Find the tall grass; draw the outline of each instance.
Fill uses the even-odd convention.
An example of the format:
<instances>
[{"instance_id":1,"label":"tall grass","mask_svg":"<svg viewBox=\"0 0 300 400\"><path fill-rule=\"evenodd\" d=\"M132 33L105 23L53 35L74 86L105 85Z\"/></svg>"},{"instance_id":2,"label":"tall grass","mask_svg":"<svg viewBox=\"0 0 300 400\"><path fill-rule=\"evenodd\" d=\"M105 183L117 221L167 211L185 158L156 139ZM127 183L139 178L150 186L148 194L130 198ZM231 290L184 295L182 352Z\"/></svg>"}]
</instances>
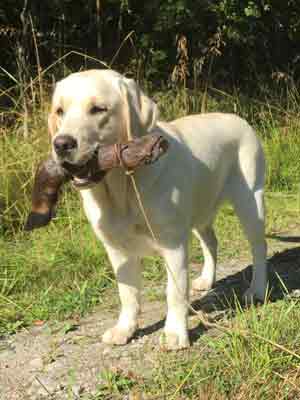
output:
<instances>
[{"instance_id":1,"label":"tall grass","mask_svg":"<svg viewBox=\"0 0 300 400\"><path fill-rule=\"evenodd\" d=\"M0 255L1 259L0 280L0 329L10 331L15 329L17 325L27 324L36 319L62 318L73 313L83 313L93 304L101 300L102 289L111 284L109 265L101 246L96 240L86 222L77 194L68 186L61 200L56 218L49 227L27 235L21 230L30 206L30 194L32 186L32 180L38 161L46 157L49 150L49 141L46 124L49 96L44 95L50 91L47 86L42 88L44 102L36 100L34 85L38 83L37 91L41 91L42 78L40 73L38 79L33 81L31 89L30 107L31 111L28 116L29 137L22 135L22 114L16 100L14 108L1 111L2 120L9 122L1 127L0 144ZM256 129L263 142L267 158L267 190L297 193L300 180L300 162L299 115L298 106L299 94L295 88L285 97L263 102L248 98L236 92L231 94L214 89L204 93L194 90L180 89L157 91L151 93L160 107L162 119L170 120L187 114L200 112L202 105L207 103L207 111L236 112L247 119ZM228 235L228 226L224 220L238 226L231 212L225 207L217 223L220 234L225 242ZM231 241L240 240L240 233L234 233ZM228 247L227 255L236 251L236 246ZM154 277L148 268L145 277ZM194 257L198 257L198 251L194 251Z\"/></svg>"},{"instance_id":2,"label":"tall grass","mask_svg":"<svg viewBox=\"0 0 300 400\"><path fill-rule=\"evenodd\" d=\"M1 111L1 120L5 122L0 129L0 335L14 332L22 327L41 320L57 320L82 316L95 305L101 303L107 304L108 289L115 284L108 260L101 245L94 236L84 216L78 196L67 186L60 201L56 217L48 227L30 233L24 233L22 228L29 209L33 175L38 162L46 156L49 150L49 141L46 124L49 91L46 86L42 88L43 96L34 95L37 89L40 94L43 81L40 74L38 79L32 81L29 113L27 123L29 130L28 138L24 137L22 130L23 120L18 100L12 97L12 109ZM295 352L299 352L299 305L297 300L286 299L275 304L267 304L260 308L253 307L245 311L236 303L236 316L232 322L232 335L202 335L191 352L179 355L160 353L146 380L135 380L119 372L104 371L98 394L87 398L96 399L115 394L119 396L133 389L146 393L155 398L185 399L292 399L299 395L299 359L271 344L278 343ZM159 105L163 119L170 120L191 113L198 113L205 103L208 111L235 112L248 120L255 128L263 143L267 159L266 198L268 212L267 231L271 233L288 229L299 217L300 148L299 127L299 94L295 87L282 94L266 97L264 101L249 98L236 91L230 94L211 88L203 93L199 91L179 88L174 90L154 91L152 95ZM216 229L219 242L219 260L224 261L232 258L249 257L247 244L231 207L226 204L220 212L216 222ZM166 277L159 259L146 259L144 277L153 288ZM191 260L198 263L204 261L197 241L191 241ZM269 340L269 342L239 335L242 329ZM158 298L152 289L147 299Z\"/></svg>"},{"instance_id":3,"label":"tall grass","mask_svg":"<svg viewBox=\"0 0 300 400\"><path fill-rule=\"evenodd\" d=\"M212 335L203 335L198 341L196 349L184 355L160 353L157 358L153 372L146 380L144 386L140 385L140 389L150 397L160 396L167 399L213 399L217 400L233 399L237 400L242 399L296 399L299 395L299 358L300 338L298 333L299 319L299 307L296 301L290 300L270 305L266 304L259 308L253 306L244 311L237 302L237 313L230 332L224 336L216 332ZM245 329L253 335L248 337L240 334ZM281 349L276 345L281 342Z\"/></svg>"}]
</instances>

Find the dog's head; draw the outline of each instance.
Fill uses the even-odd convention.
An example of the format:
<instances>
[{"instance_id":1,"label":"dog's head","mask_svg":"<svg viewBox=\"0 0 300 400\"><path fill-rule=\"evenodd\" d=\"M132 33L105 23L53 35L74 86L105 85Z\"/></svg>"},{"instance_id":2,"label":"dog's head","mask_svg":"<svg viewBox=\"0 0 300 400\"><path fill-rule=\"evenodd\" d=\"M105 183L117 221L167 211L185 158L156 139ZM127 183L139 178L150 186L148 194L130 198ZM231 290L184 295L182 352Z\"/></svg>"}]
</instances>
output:
<instances>
[{"instance_id":1,"label":"dog's head","mask_svg":"<svg viewBox=\"0 0 300 400\"><path fill-rule=\"evenodd\" d=\"M105 145L128 140L129 135L141 136L147 133L154 126L157 119L157 106L144 94L133 80L124 77L115 71L107 70L90 70L69 75L68 77L57 83L53 97L51 110L48 121L49 130L52 140L53 155L56 161L71 163L77 165L83 165L92 157L95 151Z\"/></svg>"}]
</instances>

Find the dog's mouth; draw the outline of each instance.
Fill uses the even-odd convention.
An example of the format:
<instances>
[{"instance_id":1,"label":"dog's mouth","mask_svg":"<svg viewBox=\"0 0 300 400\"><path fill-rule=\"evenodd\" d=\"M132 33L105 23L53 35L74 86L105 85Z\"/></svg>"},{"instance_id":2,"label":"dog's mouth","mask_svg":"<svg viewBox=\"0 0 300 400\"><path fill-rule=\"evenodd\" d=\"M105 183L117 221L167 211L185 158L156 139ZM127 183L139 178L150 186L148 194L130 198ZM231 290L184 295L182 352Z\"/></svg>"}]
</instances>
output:
<instances>
[{"instance_id":1,"label":"dog's mouth","mask_svg":"<svg viewBox=\"0 0 300 400\"><path fill-rule=\"evenodd\" d=\"M77 177L73 177L72 180L73 185L78 189L88 189L93 187L102 180L105 175L106 172L104 171L100 172L98 172L97 175L81 178Z\"/></svg>"},{"instance_id":2,"label":"dog's mouth","mask_svg":"<svg viewBox=\"0 0 300 400\"><path fill-rule=\"evenodd\" d=\"M62 167L72 176L72 181L74 186L79 189L85 189L90 188L97 184L104 178L107 171L99 170L97 159L98 161L98 157L99 145L97 145L92 153L88 159L76 164L65 161L61 163Z\"/></svg>"}]
</instances>

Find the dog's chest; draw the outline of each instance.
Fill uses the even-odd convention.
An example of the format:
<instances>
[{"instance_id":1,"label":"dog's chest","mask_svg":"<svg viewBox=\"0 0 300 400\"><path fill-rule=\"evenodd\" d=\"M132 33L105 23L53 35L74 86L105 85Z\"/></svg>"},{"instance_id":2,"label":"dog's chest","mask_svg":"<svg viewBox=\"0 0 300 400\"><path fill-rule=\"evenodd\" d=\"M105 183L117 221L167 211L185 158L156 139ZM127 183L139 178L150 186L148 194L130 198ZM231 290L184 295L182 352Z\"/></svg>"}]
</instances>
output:
<instances>
[{"instance_id":1,"label":"dog's chest","mask_svg":"<svg viewBox=\"0 0 300 400\"><path fill-rule=\"evenodd\" d=\"M103 195L103 191L95 191L87 190L81 192L85 213L92 227L96 234L104 244L125 251L133 252L138 255L151 255L155 250L155 244L149 234L145 225L134 213L126 212L126 208L122 209L116 208L110 202L107 196Z\"/></svg>"}]
</instances>

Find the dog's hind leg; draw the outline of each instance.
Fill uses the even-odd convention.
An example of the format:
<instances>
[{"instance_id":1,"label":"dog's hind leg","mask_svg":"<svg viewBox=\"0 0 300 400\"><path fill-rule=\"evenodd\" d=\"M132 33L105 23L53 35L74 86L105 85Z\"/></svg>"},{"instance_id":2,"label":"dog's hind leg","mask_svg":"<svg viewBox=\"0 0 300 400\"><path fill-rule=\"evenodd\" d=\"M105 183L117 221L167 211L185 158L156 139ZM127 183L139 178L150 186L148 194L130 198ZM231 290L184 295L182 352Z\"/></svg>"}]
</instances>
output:
<instances>
[{"instance_id":1,"label":"dog's hind leg","mask_svg":"<svg viewBox=\"0 0 300 400\"><path fill-rule=\"evenodd\" d=\"M267 249L265 240L264 223L264 215L263 192L262 188L254 192L247 190L249 191L241 193L233 202L235 210L239 218L244 231L249 241L251 247L253 259L253 271L251 283L249 288L245 293L245 300L250 301L254 298L264 301L266 295L267 285L267 272L266 255Z\"/></svg>"},{"instance_id":2,"label":"dog's hind leg","mask_svg":"<svg viewBox=\"0 0 300 400\"><path fill-rule=\"evenodd\" d=\"M232 202L246 236L250 244L253 258L253 269L252 280L249 288L244 295L247 302L254 298L264 301L266 295L268 279L267 274L267 265L266 261L267 251L265 236L264 196L264 157L261 149L257 146L254 152L246 147L240 154L240 165L239 170L232 178L229 187L229 198Z\"/></svg>"},{"instance_id":3,"label":"dog's hind leg","mask_svg":"<svg viewBox=\"0 0 300 400\"><path fill-rule=\"evenodd\" d=\"M217 240L212 226L209 226L201 230L194 227L193 231L194 235L200 240L204 258L204 265L201 274L198 278L194 279L192 283L192 290L199 291L207 291L211 289L215 283L216 277L217 248Z\"/></svg>"}]
</instances>

